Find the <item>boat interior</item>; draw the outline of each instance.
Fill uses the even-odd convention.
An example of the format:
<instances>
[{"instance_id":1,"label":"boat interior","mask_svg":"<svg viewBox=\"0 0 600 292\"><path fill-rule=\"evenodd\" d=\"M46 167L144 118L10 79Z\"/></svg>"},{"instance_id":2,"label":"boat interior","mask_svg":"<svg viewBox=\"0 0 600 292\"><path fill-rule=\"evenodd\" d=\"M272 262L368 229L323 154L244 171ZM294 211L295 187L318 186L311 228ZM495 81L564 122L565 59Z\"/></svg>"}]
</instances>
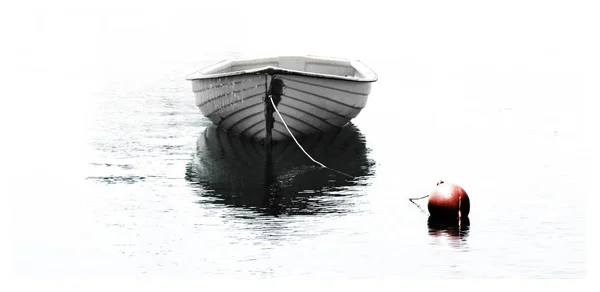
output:
<instances>
[{"instance_id":1,"label":"boat interior","mask_svg":"<svg viewBox=\"0 0 600 292\"><path fill-rule=\"evenodd\" d=\"M195 75L199 77L209 77L219 75L229 75L232 73L249 73L252 71L256 71L267 68L274 68L287 71L327 76L355 79L377 79L374 73L360 62L349 60L315 57L293 56L278 57L255 59L243 59L223 61L198 72Z\"/></svg>"}]
</instances>

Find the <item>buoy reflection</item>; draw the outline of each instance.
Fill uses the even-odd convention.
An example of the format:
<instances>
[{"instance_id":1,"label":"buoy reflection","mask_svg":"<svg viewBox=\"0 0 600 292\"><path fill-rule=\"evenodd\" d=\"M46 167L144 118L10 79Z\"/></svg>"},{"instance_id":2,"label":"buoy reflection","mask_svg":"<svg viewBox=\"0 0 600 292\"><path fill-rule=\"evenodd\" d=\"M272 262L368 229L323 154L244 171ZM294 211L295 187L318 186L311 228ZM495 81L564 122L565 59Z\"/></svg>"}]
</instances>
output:
<instances>
[{"instance_id":1,"label":"buoy reflection","mask_svg":"<svg viewBox=\"0 0 600 292\"><path fill-rule=\"evenodd\" d=\"M429 235L433 238L435 242L440 242L441 239L446 239L445 241L449 243L450 245L458 248L463 247L466 240L469 235L470 227L470 221L468 217L460 220L449 221L447 220L438 220L430 217L427 224L428 230Z\"/></svg>"}]
</instances>

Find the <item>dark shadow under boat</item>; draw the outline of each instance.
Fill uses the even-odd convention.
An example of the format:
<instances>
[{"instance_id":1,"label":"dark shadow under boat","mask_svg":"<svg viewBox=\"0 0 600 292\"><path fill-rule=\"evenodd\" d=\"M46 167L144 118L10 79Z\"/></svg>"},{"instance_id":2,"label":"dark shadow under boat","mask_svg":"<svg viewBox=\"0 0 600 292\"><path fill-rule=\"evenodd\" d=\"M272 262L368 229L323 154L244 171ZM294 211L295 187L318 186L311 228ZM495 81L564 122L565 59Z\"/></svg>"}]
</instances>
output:
<instances>
[{"instance_id":1,"label":"dark shadow under boat","mask_svg":"<svg viewBox=\"0 0 600 292\"><path fill-rule=\"evenodd\" d=\"M215 126L208 126L198 139L196 152L192 161L187 164L186 179L191 182L199 184L203 190L199 194L213 203L255 211L262 215L336 213L344 211L340 198L352 194L351 187L365 184L365 178L372 175L373 162L368 159L365 138L353 124L349 123L337 132L306 137L299 142L313 158L327 166L351 176L349 177L321 167L312 162L293 141L278 142L272 146L270 154L266 151L266 147L255 141L226 132Z\"/></svg>"}]
</instances>

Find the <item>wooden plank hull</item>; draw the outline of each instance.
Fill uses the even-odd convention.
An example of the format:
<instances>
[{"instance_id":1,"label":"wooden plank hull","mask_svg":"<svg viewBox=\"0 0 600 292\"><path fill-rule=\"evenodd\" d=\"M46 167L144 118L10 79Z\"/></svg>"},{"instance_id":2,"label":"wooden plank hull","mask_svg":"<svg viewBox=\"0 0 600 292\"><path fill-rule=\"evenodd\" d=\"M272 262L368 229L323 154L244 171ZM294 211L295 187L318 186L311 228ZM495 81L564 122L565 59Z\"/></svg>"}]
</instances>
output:
<instances>
[{"instance_id":1,"label":"wooden plank hull","mask_svg":"<svg viewBox=\"0 0 600 292\"><path fill-rule=\"evenodd\" d=\"M195 94L196 104L200 109L201 113L211 120L214 124L231 133L248 137L255 140L263 140L267 135L267 128L265 112L269 99L265 100L269 93L270 85L273 79L279 79L283 84L283 90L277 108L292 132L297 138L316 134L321 135L333 131L338 130L359 114L366 105L371 86L371 82L359 82L347 80L340 80L290 74L258 74L254 73L214 78L198 79L192 80L192 86ZM291 137L278 115L273 114L274 122L272 133L272 140L276 141L289 140Z\"/></svg>"}]
</instances>

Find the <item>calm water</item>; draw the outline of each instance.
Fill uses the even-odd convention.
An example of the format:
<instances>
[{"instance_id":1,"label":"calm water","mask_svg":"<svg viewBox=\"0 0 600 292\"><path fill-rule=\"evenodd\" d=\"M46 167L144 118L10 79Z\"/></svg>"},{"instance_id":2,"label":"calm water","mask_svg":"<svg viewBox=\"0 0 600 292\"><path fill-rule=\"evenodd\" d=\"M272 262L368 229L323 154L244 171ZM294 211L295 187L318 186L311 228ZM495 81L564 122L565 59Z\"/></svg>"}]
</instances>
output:
<instances>
[{"instance_id":1,"label":"calm water","mask_svg":"<svg viewBox=\"0 0 600 292\"><path fill-rule=\"evenodd\" d=\"M245 54L240 45L225 43L240 51L195 54L190 43L177 44L190 29L173 9L166 12L173 25L164 27L143 16L126 18L135 8L98 30L98 61L90 65L95 68L52 75L61 66L23 67L24 75L33 69L77 87L72 99L42 99L43 106L33 109L41 117L46 109L73 108L78 94L88 89L82 79L94 84L86 111L65 110L52 112L52 116L76 115L89 123L46 121L53 127L32 128L18 146L28 151L15 168L32 175L17 183L31 191L13 198L13 269L17 277L232 278L300 277L305 278L581 278L586 276L586 186L591 167L586 139L592 129L584 124L586 84L592 79L565 59L552 62L555 51L533 51L552 41L538 36L539 46L527 42L526 32L515 36L532 47L523 51L477 42L478 49L459 53L459 47L435 52L433 42L403 31L414 47L385 44L389 35L375 33L367 39L382 50L375 54L372 46L345 51L321 38L329 47L318 52L326 55L367 56L360 59L377 72L380 78L374 85L366 109L342 131L328 137L303 141L307 150L326 165L352 175L353 179L316 167L292 144L279 144L269 160L260 146L215 129L195 106L191 85L184 77L213 61ZM407 199L428 194L440 179L460 184L471 196L470 226L428 226L428 217ZM49 81L39 80L49 96L59 96L63 88ZM509 37L496 27L496 35L505 41ZM75 135L67 130L77 126L84 130ZM521 32L521 28L510 26L506 32ZM63 52L49 43L49 52ZM454 35L463 40L472 39L466 35ZM402 27L400 21L386 24ZM157 48L157 38L166 42ZM63 76L80 76L75 81ZM159 8L148 15L160 15ZM424 27L424 33L438 30Z\"/></svg>"},{"instance_id":2,"label":"calm water","mask_svg":"<svg viewBox=\"0 0 600 292\"><path fill-rule=\"evenodd\" d=\"M126 84L113 84L98 93L93 105L98 109L90 134L85 181L79 193L56 197L71 200L70 205L55 205L51 213L65 216L37 219L52 222L52 234L20 236L14 253L16 274L28 276L104 275L146 277L273 277L286 276L336 278L406 277L464 278L493 277L544 277L577 278L585 276L585 195L578 187L578 155L579 132L570 130L561 122L531 118L532 112L520 103L481 105L475 110L447 101L445 96L421 95L418 99L402 97L385 68L378 70L382 78L374 85L369 105L357 119L333 137L303 141L306 149L326 165L355 176L354 180L316 167L292 144L277 145L270 163L260 146L215 129L195 108L190 84L181 78L189 71L190 64L170 63L146 77L154 81L133 89ZM469 227L428 226L427 216L406 199L427 194L439 179L460 183L471 196L472 208ZM395 99L395 108L386 107L387 100Z\"/></svg>"}]
</instances>

